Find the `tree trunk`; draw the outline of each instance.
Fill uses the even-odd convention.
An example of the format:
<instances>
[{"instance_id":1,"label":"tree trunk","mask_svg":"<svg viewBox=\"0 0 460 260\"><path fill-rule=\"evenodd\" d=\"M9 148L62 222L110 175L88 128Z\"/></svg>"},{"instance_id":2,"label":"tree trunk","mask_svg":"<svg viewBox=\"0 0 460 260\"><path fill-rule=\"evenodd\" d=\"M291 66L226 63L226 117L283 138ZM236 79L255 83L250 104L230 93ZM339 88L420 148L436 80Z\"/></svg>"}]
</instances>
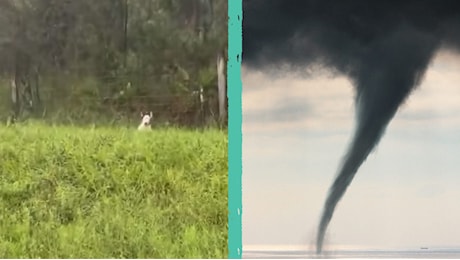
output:
<instances>
[{"instance_id":1,"label":"tree trunk","mask_svg":"<svg viewBox=\"0 0 460 260\"><path fill-rule=\"evenodd\" d=\"M218 53L217 58L217 65L218 87L218 91L219 113L219 119L221 123L225 122L227 117L227 99L226 72L225 74L226 65L223 53Z\"/></svg>"}]
</instances>

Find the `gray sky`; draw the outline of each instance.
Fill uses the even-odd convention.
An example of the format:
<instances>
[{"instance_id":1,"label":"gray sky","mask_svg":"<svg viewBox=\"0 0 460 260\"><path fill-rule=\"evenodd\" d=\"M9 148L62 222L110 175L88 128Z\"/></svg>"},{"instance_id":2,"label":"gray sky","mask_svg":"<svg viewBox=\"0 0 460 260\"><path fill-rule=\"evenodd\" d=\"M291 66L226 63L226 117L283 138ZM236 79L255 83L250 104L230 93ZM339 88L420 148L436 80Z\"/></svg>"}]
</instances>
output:
<instances>
[{"instance_id":1,"label":"gray sky","mask_svg":"<svg viewBox=\"0 0 460 260\"><path fill-rule=\"evenodd\" d=\"M390 124L380 144L364 163L339 204L328 229L325 247L379 248L384 249L399 247L444 246L460 246L460 165L457 160L460 149L460 56L441 51L432 63L421 86L410 97ZM259 72L249 71L242 67L243 95L243 244L245 249L284 247L305 248L313 244L320 215L325 198L350 139L354 125L353 89L346 77L333 78L320 73L309 79L302 79L289 75L276 79Z\"/></svg>"}]
</instances>

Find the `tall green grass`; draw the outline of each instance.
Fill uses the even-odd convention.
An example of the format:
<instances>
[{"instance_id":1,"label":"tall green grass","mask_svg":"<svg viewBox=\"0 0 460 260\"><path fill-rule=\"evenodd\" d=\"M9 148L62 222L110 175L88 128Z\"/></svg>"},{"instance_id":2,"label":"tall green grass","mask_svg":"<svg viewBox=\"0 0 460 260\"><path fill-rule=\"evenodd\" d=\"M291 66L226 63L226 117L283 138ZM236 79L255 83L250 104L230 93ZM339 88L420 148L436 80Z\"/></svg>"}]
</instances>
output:
<instances>
[{"instance_id":1,"label":"tall green grass","mask_svg":"<svg viewBox=\"0 0 460 260\"><path fill-rule=\"evenodd\" d=\"M55 127L35 124L0 127L0 257L5 258L227 258L227 134L218 130L197 131L174 129L154 129L150 132L139 132L134 129Z\"/></svg>"}]
</instances>

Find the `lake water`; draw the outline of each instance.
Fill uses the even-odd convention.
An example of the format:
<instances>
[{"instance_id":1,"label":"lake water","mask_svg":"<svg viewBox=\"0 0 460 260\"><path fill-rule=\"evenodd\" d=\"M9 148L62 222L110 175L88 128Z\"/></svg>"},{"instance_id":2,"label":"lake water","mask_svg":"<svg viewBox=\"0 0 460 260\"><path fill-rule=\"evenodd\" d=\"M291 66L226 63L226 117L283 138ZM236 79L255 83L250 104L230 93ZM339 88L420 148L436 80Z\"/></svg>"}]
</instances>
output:
<instances>
[{"instance_id":1,"label":"lake water","mask_svg":"<svg viewBox=\"0 0 460 260\"><path fill-rule=\"evenodd\" d=\"M444 259L449 258L453 259L460 258L460 248L453 249L449 248L450 249L428 249L406 250L341 250L325 252L323 255L319 256L313 251L309 251L291 250L287 251L279 250L275 251L265 250L255 251L257 250L244 250L242 258L247 259L262 259L260 258L269 259L296 259L309 258L313 259L330 258L426 258L430 259L431 258Z\"/></svg>"}]
</instances>

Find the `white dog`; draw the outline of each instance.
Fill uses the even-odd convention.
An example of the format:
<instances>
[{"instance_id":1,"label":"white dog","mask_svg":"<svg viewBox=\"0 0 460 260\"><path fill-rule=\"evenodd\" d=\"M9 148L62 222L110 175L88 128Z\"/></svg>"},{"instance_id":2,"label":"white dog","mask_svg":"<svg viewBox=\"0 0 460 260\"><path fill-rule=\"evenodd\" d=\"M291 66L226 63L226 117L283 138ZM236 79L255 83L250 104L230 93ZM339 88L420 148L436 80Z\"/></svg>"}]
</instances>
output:
<instances>
[{"instance_id":1,"label":"white dog","mask_svg":"<svg viewBox=\"0 0 460 260\"><path fill-rule=\"evenodd\" d=\"M153 114L151 111L148 115L147 112L145 115L142 111L141 113L142 121L140 125L138 126L138 130L150 130L151 128L151 120L153 116Z\"/></svg>"}]
</instances>

